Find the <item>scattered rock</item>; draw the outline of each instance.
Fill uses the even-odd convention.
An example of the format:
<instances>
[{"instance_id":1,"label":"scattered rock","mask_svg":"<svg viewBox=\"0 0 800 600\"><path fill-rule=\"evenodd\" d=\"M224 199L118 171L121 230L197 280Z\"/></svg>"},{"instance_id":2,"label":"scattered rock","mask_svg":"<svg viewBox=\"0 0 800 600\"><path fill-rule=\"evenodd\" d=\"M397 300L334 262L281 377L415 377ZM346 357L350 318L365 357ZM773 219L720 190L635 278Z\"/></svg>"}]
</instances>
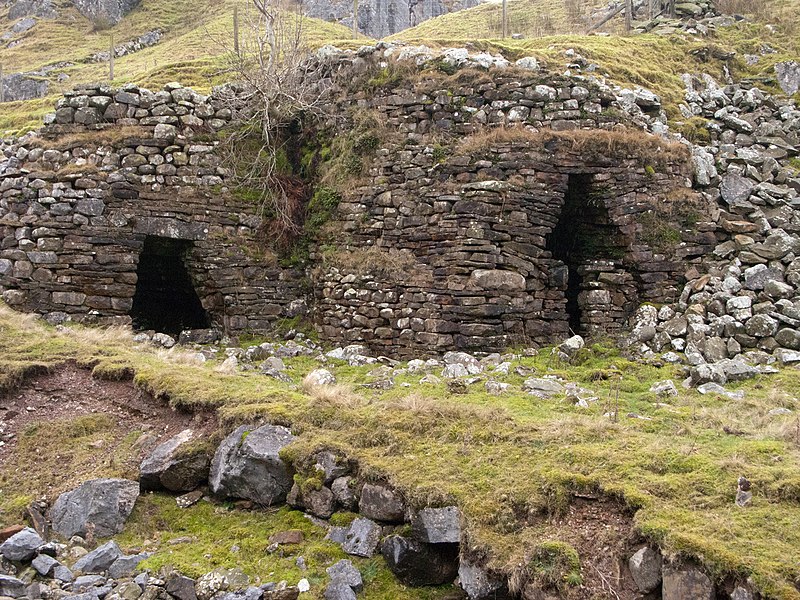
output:
<instances>
[{"instance_id":1,"label":"scattered rock","mask_svg":"<svg viewBox=\"0 0 800 600\"><path fill-rule=\"evenodd\" d=\"M660 550L645 546L631 556L628 563L631 574L640 592L647 594L658 588L662 580L662 558Z\"/></svg>"},{"instance_id":2,"label":"scattered rock","mask_svg":"<svg viewBox=\"0 0 800 600\"><path fill-rule=\"evenodd\" d=\"M216 451L211 465L209 481L212 492L217 496L241 498L249 500L268 506L284 501L293 484L292 475L288 467L279 456L280 451L295 439L289 430L280 426L266 425L255 429L245 426L239 427L224 440Z\"/></svg>"},{"instance_id":3,"label":"scattered rock","mask_svg":"<svg viewBox=\"0 0 800 600\"><path fill-rule=\"evenodd\" d=\"M376 523L367 518L359 517L353 521L347 531L342 548L348 554L368 558L372 557L375 553L381 538L381 527Z\"/></svg>"},{"instance_id":4,"label":"scattered rock","mask_svg":"<svg viewBox=\"0 0 800 600\"><path fill-rule=\"evenodd\" d=\"M75 535L84 536L91 532L98 538L109 537L121 532L127 519L132 511L139 494L139 482L121 479L97 479L86 482L74 490L61 494L53 506L50 514L53 531L67 539Z\"/></svg>"},{"instance_id":5,"label":"scattered rock","mask_svg":"<svg viewBox=\"0 0 800 600\"><path fill-rule=\"evenodd\" d=\"M362 489L359 502L359 511L365 518L387 522L403 522L405 518L406 505L402 496L395 490L383 485L375 484L365 484Z\"/></svg>"},{"instance_id":6,"label":"scattered rock","mask_svg":"<svg viewBox=\"0 0 800 600\"><path fill-rule=\"evenodd\" d=\"M175 492L191 491L208 479L210 463L210 459L204 449L192 449L191 444L196 441L193 432L187 429L156 447L148 457L140 465L140 486L145 490L162 488Z\"/></svg>"},{"instance_id":7,"label":"scattered rock","mask_svg":"<svg viewBox=\"0 0 800 600\"><path fill-rule=\"evenodd\" d=\"M425 508L414 514L411 521L414 537L421 542L431 544L459 543L461 538L460 511L457 506L439 508Z\"/></svg>"},{"instance_id":8,"label":"scattered rock","mask_svg":"<svg viewBox=\"0 0 800 600\"><path fill-rule=\"evenodd\" d=\"M0 554L6 559L10 561L29 561L35 556L37 552L45 543L39 534L33 528L26 528L12 536L0 545Z\"/></svg>"},{"instance_id":9,"label":"scattered rock","mask_svg":"<svg viewBox=\"0 0 800 600\"><path fill-rule=\"evenodd\" d=\"M98 574L105 573L123 554L117 543L112 540L85 555L76 562L73 569L79 573L94 574Z\"/></svg>"}]
</instances>

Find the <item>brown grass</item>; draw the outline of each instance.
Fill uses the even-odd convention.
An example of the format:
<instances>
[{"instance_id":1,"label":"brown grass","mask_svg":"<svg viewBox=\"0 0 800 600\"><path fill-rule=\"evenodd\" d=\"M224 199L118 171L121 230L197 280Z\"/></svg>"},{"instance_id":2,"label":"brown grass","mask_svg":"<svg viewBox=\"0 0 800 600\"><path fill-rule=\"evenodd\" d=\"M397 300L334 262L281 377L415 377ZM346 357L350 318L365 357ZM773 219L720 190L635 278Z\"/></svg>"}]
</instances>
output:
<instances>
[{"instance_id":1,"label":"brown grass","mask_svg":"<svg viewBox=\"0 0 800 600\"><path fill-rule=\"evenodd\" d=\"M152 138L152 128L140 126L111 126L102 129L77 132L60 135L52 138L41 137L36 138L30 146L45 149L54 149L62 151L67 151L79 147L86 147L95 148L101 146L112 146L116 147L131 139Z\"/></svg>"},{"instance_id":2,"label":"brown grass","mask_svg":"<svg viewBox=\"0 0 800 600\"><path fill-rule=\"evenodd\" d=\"M349 250L339 250L325 256L325 263L329 266L335 267L347 272L359 275L372 274L379 274L391 279L400 280L405 278L410 269L418 265L416 258L409 250L383 247L379 245L374 245L367 248L361 248Z\"/></svg>"},{"instance_id":3,"label":"brown grass","mask_svg":"<svg viewBox=\"0 0 800 600\"><path fill-rule=\"evenodd\" d=\"M689 161L689 151L683 144L666 140L639 130L628 128L610 131L606 130L586 129L558 132L547 129L536 132L523 127L501 127L470 135L460 142L457 149L460 154L473 154L483 152L496 146L506 144L524 145L532 149L542 149L555 144L558 148L588 156L601 156L625 158L634 158L647 165L662 166L668 163Z\"/></svg>"}]
</instances>

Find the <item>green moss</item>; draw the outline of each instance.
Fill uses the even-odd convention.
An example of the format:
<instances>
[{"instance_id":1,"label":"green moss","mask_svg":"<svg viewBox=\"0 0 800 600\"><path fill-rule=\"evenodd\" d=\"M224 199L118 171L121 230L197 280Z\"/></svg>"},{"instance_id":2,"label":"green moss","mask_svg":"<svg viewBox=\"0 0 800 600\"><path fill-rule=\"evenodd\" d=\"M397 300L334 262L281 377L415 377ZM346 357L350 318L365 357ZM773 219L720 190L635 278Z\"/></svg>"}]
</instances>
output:
<instances>
[{"instance_id":1,"label":"green moss","mask_svg":"<svg viewBox=\"0 0 800 600\"><path fill-rule=\"evenodd\" d=\"M420 385L421 374L403 373L392 390L366 390L357 386L372 379L367 374L374 366L332 365L339 382L362 391L309 396L279 382L248 372L227 376L214 371L214 364L180 366L148 350L139 352L124 339L88 337L62 333L23 318L0 306L0 374L18 372L36 364L53 364L71 357L86 365L92 361L126 363L136 372L134 384L177 407L214 411L226 427L258 420L290 425L299 437L290 448L294 459L306 465L320 448L333 448L357 462L363 477L387 479L404 492L412 506L459 504L469 525L471 543L491 557L491 567L510 570L529 562L541 540L569 540L565 531L545 517L563 513L575 492L601 494L637 511L632 526L642 535L660 544L666 554L693 557L715 574L749 573L761 591L781 600L798 600L794 582L800 574L794 558L800 545L798 489L800 454L791 419L767 415L775 405L800 410L794 391L800 387L800 371L790 370L733 386L745 391L745 400L734 402L681 389L676 397L657 403L648 388L657 380L681 378L681 369L627 361L605 342L593 346L579 365L553 364L548 348L514 362L531 373L561 377L591 390L598 399L583 410L560 398L535 399L520 390L526 376L513 371L499 379L513 385L510 394L492 397L478 384L454 400L444 383ZM43 436L24 437L19 462L0 465L0 506L21 506L20 494L40 495L48 491L53 475L70 469L70 478L124 472L124 463L93 464L95 455L86 453L91 441L111 439L119 433L98 431L87 437L47 436L58 448L51 456L71 450L68 466L62 457L45 462L52 449L41 447ZM198 553L156 539L159 564L175 561L196 572L234 560L230 547L238 542L238 528L225 533L226 520L210 523ZM181 537L188 527L157 516L137 532L131 547L154 535ZM376 566L373 591L378 598L426 597L406 591ZM751 506L741 510L733 504L737 476L748 475L757 491ZM308 357L286 359L288 373L296 383L318 363ZM537 559L541 573L556 573L555 563L546 552ZM256 542L248 540L247 552L262 557L268 570L271 558L254 550ZM232 513L217 505L203 520ZM564 569L563 585L575 581L574 570ZM748 432L743 436L725 435L722 427ZM22 481L20 464L37 466L33 477L28 466ZM614 410L620 415L616 422L604 415ZM626 418L627 413L641 415L650 420Z\"/></svg>"},{"instance_id":2,"label":"green moss","mask_svg":"<svg viewBox=\"0 0 800 600\"><path fill-rule=\"evenodd\" d=\"M560 590L581 585L582 581L580 561L577 551L569 544L558 541L547 541L539 544L534 550L532 558L528 563L528 571L533 580L545 586L551 586Z\"/></svg>"}]
</instances>

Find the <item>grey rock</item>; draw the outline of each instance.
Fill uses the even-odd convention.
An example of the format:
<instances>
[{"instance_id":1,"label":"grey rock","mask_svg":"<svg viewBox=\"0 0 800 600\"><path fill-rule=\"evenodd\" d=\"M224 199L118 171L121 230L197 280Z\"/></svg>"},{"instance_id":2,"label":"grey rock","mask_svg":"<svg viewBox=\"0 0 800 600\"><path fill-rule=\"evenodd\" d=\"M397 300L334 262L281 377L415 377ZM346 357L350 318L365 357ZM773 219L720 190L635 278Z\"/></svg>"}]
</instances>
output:
<instances>
[{"instance_id":1,"label":"grey rock","mask_svg":"<svg viewBox=\"0 0 800 600\"><path fill-rule=\"evenodd\" d=\"M360 517L355 519L351 524L347 531L345 541L342 545L343 550L348 554L368 558L372 557L375 553L381 538L381 527L372 520Z\"/></svg>"},{"instance_id":2,"label":"grey rock","mask_svg":"<svg viewBox=\"0 0 800 600\"><path fill-rule=\"evenodd\" d=\"M455 506L439 508L426 508L414 513L411 520L412 528L415 538L421 542L430 544L453 543L459 543L461 537L460 510Z\"/></svg>"},{"instance_id":3,"label":"grey rock","mask_svg":"<svg viewBox=\"0 0 800 600\"><path fill-rule=\"evenodd\" d=\"M541 378L529 378L523 382L523 390L532 395L545 399L551 398L557 395L563 394L565 389L563 385L553 379Z\"/></svg>"},{"instance_id":4,"label":"grey rock","mask_svg":"<svg viewBox=\"0 0 800 600\"><path fill-rule=\"evenodd\" d=\"M334 579L327 585L323 594L323 600L357 600L357 595L349 585L345 581L338 579Z\"/></svg>"},{"instance_id":5,"label":"grey rock","mask_svg":"<svg viewBox=\"0 0 800 600\"><path fill-rule=\"evenodd\" d=\"M209 481L212 492L217 496L243 498L268 506L283 501L291 488L293 481L289 467L282 461L279 455L280 451L295 439L289 430L279 426L266 425L255 429L243 425L226 437L215 453L211 467Z\"/></svg>"},{"instance_id":6,"label":"grey rock","mask_svg":"<svg viewBox=\"0 0 800 600\"><path fill-rule=\"evenodd\" d=\"M800 351L790 350L783 348L777 348L773 353L773 354L780 364L784 365L791 364L795 364L800 362Z\"/></svg>"},{"instance_id":7,"label":"grey rock","mask_svg":"<svg viewBox=\"0 0 800 600\"><path fill-rule=\"evenodd\" d=\"M737 585L734 589L730 596L730 600L755 600L754 594L747 588L741 585Z\"/></svg>"},{"instance_id":8,"label":"grey rock","mask_svg":"<svg viewBox=\"0 0 800 600\"><path fill-rule=\"evenodd\" d=\"M32 566L41 576L48 576L60 563L54 558L45 554L39 554L32 562Z\"/></svg>"},{"instance_id":9,"label":"grey rock","mask_svg":"<svg viewBox=\"0 0 800 600\"><path fill-rule=\"evenodd\" d=\"M123 577L132 575L137 569L139 564L151 556L149 553L138 553L140 554L119 557L108 569L108 576L114 579L120 579Z\"/></svg>"},{"instance_id":10,"label":"grey rock","mask_svg":"<svg viewBox=\"0 0 800 600\"><path fill-rule=\"evenodd\" d=\"M405 517L406 504L402 496L395 490L383 485L369 484L365 484L362 489L359 502L359 512L364 516L370 519L387 522L403 522Z\"/></svg>"},{"instance_id":11,"label":"grey rock","mask_svg":"<svg viewBox=\"0 0 800 600\"><path fill-rule=\"evenodd\" d=\"M720 186L720 192L724 201L730 205L734 206L742 202L747 201L755 188L755 183L749 179L733 173L729 173L723 177Z\"/></svg>"},{"instance_id":12,"label":"grey rock","mask_svg":"<svg viewBox=\"0 0 800 600\"><path fill-rule=\"evenodd\" d=\"M6 575L0 573L0 596L15 598L20 598L26 596L26 584L17 578Z\"/></svg>"},{"instance_id":13,"label":"grey rock","mask_svg":"<svg viewBox=\"0 0 800 600\"><path fill-rule=\"evenodd\" d=\"M711 382L700 384L697 388L698 392L704 395L713 394L721 395L729 398L738 400L744 398L744 392L740 390L735 392L729 391L717 383Z\"/></svg>"},{"instance_id":14,"label":"grey rock","mask_svg":"<svg viewBox=\"0 0 800 600\"><path fill-rule=\"evenodd\" d=\"M330 485L336 479L347 475L350 471L350 466L347 460L339 457L332 452L328 451L324 451L316 454L316 459L315 468L324 473L324 485Z\"/></svg>"},{"instance_id":15,"label":"grey rock","mask_svg":"<svg viewBox=\"0 0 800 600\"><path fill-rule=\"evenodd\" d=\"M764 289L765 294L770 298L774 300L791 298L795 295L795 291L792 286L781 281L771 280L765 284Z\"/></svg>"},{"instance_id":16,"label":"grey rock","mask_svg":"<svg viewBox=\"0 0 800 600\"><path fill-rule=\"evenodd\" d=\"M187 429L156 447L148 457L140 465L140 486L145 490L162 488L175 492L191 491L208 479L210 463L209 457L204 450L198 450L190 451L190 444L195 441L193 432Z\"/></svg>"},{"instance_id":17,"label":"grey rock","mask_svg":"<svg viewBox=\"0 0 800 600\"><path fill-rule=\"evenodd\" d=\"M53 578L57 580L66 583L74 581L74 575L71 570L67 567L63 565L59 565L54 568L53 573Z\"/></svg>"},{"instance_id":18,"label":"grey rock","mask_svg":"<svg viewBox=\"0 0 800 600\"><path fill-rule=\"evenodd\" d=\"M503 270L492 270L478 269L473 272L470 279L471 283L484 290L513 291L524 291L526 288L526 281L524 276L516 272Z\"/></svg>"},{"instance_id":19,"label":"grey rock","mask_svg":"<svg viewBox=\"0 0 800 600\"><path fill-rule=\"evenodd\" d=\"M9 102L24 101L39 98L46 96L49 90L49 84L48 80L36 77L32 74L24 73L12 73L4 76L2 82L4 93L4 101Z\"/></svg>"},{"instance_id":20,"label":"grey rock","mask_svg":"<svg viewBox=\"0 0 800 600\"><path fill-rule=\"evenodd\" d=\"M106 584L107 580L104 576L95 574L96 575L85 575L77 577L71 586L71 590L75 593L81 593L96 587L100 587Z\"/></svg>"},{"instance_id":21,"label":"grey rock","mask_svg":"<svg viewBox=\"0 0 800 600\"><path fill-rule=\"evenodd\" d=\"M459 584L466 594L469 600L485 600L505 597L504 590L505 583L499 578L491 574L485 569L479 566L462 561L459 566L458 572Z\"/></svg>"},{"instance_id":22,"label":"grey rock","mask_svg":"<svg viewBox=\"0 0 800 600\"><path fill-rule=\"evenodd\" d=\"M678 396L678 391L673 381L671 380L665 380L654 383L650 388L649 391L659 396Z\"/></svg>"},{"instance_id":23,"label":"grey rock","mask_svg":"<svg viewBox=\"0 0 800 600\"><path fill-rule=\"evenodd\" d=\"M53 530L66 539L76 535L84 536L90 531L99 538L111 536L122 531L126 520L130 514L139 495L139 482L121 479L99 479L86 482L72 491L61 494L54 504L50 514Z\"/></svg>"},{"instance_id":24,"label":"grey rock","mask_svg":"<svg viewBox=\"0 0 800 600\"><path fill-rule=\"evenodd\" d=\"M424 544L412 539L393 534L384 540L381 551L389 568L402 583L413 587L443 585L452 582L458 573L458 544Z\"/></svg>"},{"instance_id":25,"label":"grey rock","mask_svg":"<svg viewBox=\"0 0 800 600\"><path fill-rule=\"evenodd\" d=\"M800 350L800 331L789 328L784 328L779 330L775 336L775 341L781 346L793 350Z\"/></svg>"},{"instance_id":26,"label":"grey rock","mask_svg":"<svg viewBox=\"0 0 800 600\"><path fill-rule=\"evenodd\" d=\"M464 352L455 352L451 351L446 353L443 358L446 365L450 366L459 365L463 367L469 375L475 375L480 374L483 370L483 366L476 358L469 354Z\"/></svg>"},{"instance_id":27,"label":"grey rock","mask_svg":"<svg viewBox=\"0 0 800 600\"><path fill-rule=\"evenodd\" d=\"M346 476L335 479L331 485L331 490L337 503L345 510L351 511L356 510L358 504L358 500L355 493L355 481L352 477Z\"/></svg>"},{"instance_id":28,"label":"grey rock","mask_svg":"<svg viewBox=\"0 0 800 600\"><path fill-rule=\"evenodd\" d=\"M195 592L199 600L209 600L220 592L231 590L242 589L248 586L249 582L249 578L239 569L228 569L220 567L204 575L197 580L195 584Z\"/></svg>"},{"instance_id":29,"label":"grey rock","mask_svg":"<svg viewBox=\"0 0 800 600\"><path fill-rule=\"evenodd\" d=\"M105 544L90 552L79 559L72 568L76 571L89 574L106 572L123 554L118 545L114 541L110 541Z\"/></svg>"},{"instance_id":30,"label":"grey rock","mask_svg":"<svg viewBox=\"0 0 800 600\"><path fill-rule=\"evenodd\" d=\"M177 572L173 572L165 579L165 591L178 600L197 600L195 589L195 581L188 577L184 576Z\"/></svg>"},{"instance_id":31,"label":"grey rock","mask_svg":"<svg viewBox=\"0 0 800 600\"><path fill-rule=\"evenodd\" d=\"M748 335L759 338L774 336L778 328L778 321L766 314L756 314L746 322L746 330Z\"/></svg>"},{"instance_id":32,"label":"grey rock","mask_svg":"<svg viewBox=\"0 0 800 600\"><path fill-rule=\"evenodd\" d=\"M36 554L37 550L43 546L45 542L37 532L31 528L26 528L14 535L0 545L0 555L10 561L30 561Z\"/></svg>"},{"instance_id":33,"label":"grey rock","mask_svg":"<svg viewBox=\"0 0 800 600\"><path fill-rule=\"evenodd\" d=\"M26 16L33 16L50 19L55 18L57 14L52 4L52 0L16 0L9 9L8 14L8 20L14 20Z\"/></svg>"},{"instance_id":34,"label":"grey rock","mask_svg":"<svg viewBox=\"0 0 800 600\"><path fill-rule=\"evenodd\" d=\"M663 574L662 593L662 600L714 600L716 596L714 585L706 574L695 568L688 567L684 568L665 566Z\"/></svg>"},{"instance_id":35,"label":"grey rock","mask_svg":"<svg viewBox=\"0 0 800 600\"><path fill-rule=\"evenodd\" d=\"M796 61L777 62L774 68L779 85L784 93L791 96L800 91L800 62Z\"/></svg>"},{"instance_id":36,"label":"grey rock","mask_svg":"<svg viewBox=\"0 0 800 600\"><path fill-rule=\"evenodd\" d=\"M318 489L313 489L301 490L301 487L295 483L292 488L287 497L287 502L289 505L305 509L306 512L316 517L324 519L330 518L334 511L335 507L335 499L331 490L324 486Z\"/></svg>"},{"instance_id":37,"label":"grey rock","mask_svg":"<svg viewBox=\"0 0 800 600\"><path fill-rule=\"evenodd\" d=\"M760 374L761 370L747 363L742 359L738 357L734 359L726 359L718 362L717 365L722 368L727 381L740 381L752 378Z\"/></svg>"},{"instance_id":38,"label":"grey rock","mask_svg":"<svg viewBox=\"0 0 800 600\"><path fill-rule=\"evenodd\" d=\"M363 583L362 576L358 569L354 566L350 560L344 559L325 569L332 581L338 580L343 582L355 592L360 592L363 588Z\"/></svg>"},{"instance_id":39,"label":"grey rock","mask_svg":"<svg viewBox=\"0 0 800 600\"><path fill-rule=\"evenodd\" d=\"M324 386L336 384L336 379L332 373L326 369L317 369L310 372L304 379L304 384L311 386Z\"/></svg>"},{"instance_id":40,"label":"grey rock","mask_svg":"<svg viewBox=\"0 0 800 600\"><path fill-rule=\"evenodd\" d=\"M116 25L127 14L131 11L139 4L140 0L72 0L73 4L86 18L99 25L106 27Z\"/></svg>"},{"instance_id":41,"label":"grey rock","mask_svg":"<svg viewBox=\"0 0 800 600\"><path fill-rule=\"evenodd\" d=\"M630 571L637 586L642 593L646 594L656 589L662 581L662 558L660 550L645 546L632 555L628 562Z\"/></svg>"}]
</instances>

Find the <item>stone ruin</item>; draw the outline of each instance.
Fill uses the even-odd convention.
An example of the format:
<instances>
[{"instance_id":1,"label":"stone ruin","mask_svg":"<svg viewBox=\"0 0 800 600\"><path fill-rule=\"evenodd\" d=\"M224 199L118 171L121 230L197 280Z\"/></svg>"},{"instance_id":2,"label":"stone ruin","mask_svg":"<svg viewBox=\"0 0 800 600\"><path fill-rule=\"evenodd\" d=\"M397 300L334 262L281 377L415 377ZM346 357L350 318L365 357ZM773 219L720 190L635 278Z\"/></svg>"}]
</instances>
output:
<instances>
[{"instance_id":1,"label":"stone ruin","mask_svg":"<svg viewBox=\"0 0 800 600\"><path fill-rule=\"evenodd\" d=\"M306 267L284 266L264 247L264 220L255 205L231 194L232 180L219 155L213 133L228 126L232 114L218 95L202 96L173 83L157 94L131 86L116 91L96 85L67 94L40 133L4 145L0 172L0 288L8 305L46 315L52 321L119 322L170 333L212 327L230 334L269 332L279 321L307 313L324 341L365 344L378 354L409 357L457 349L492 352L517 343L540 345L560 341L570 333L618 336L633 326L632 347L646 353L695 349L704 362L752 350L798 349L787 328L794 332L797 180L784 163L796 150L799 115L794 105L746 88L729 89L687 78L687 112L707 117L712 142L703 148L668 132L658 97L644 89L622 90L593 77L546 75L531 58L512 66L501 57L453 50L432 58L425 49L378 45L353 53L322 49L315 74L328 90L327 119L344 136L354 111L369 112L391 132L370 158L368 172L345 193L332 223L334 242L319 240ZM433 70L374 91L345 90L339 82L369 75L400 59L419 64L438 60L462 74L447 78ZM746 323L759 312L736 308L748 302L774 321L766 331ZM762 294L769 280L779 287L780 305ZM752 288L753 268L768 273L760 287ZM668 307L655 313L636 311L643 302Z\"/></svg>"}]
</instances>

